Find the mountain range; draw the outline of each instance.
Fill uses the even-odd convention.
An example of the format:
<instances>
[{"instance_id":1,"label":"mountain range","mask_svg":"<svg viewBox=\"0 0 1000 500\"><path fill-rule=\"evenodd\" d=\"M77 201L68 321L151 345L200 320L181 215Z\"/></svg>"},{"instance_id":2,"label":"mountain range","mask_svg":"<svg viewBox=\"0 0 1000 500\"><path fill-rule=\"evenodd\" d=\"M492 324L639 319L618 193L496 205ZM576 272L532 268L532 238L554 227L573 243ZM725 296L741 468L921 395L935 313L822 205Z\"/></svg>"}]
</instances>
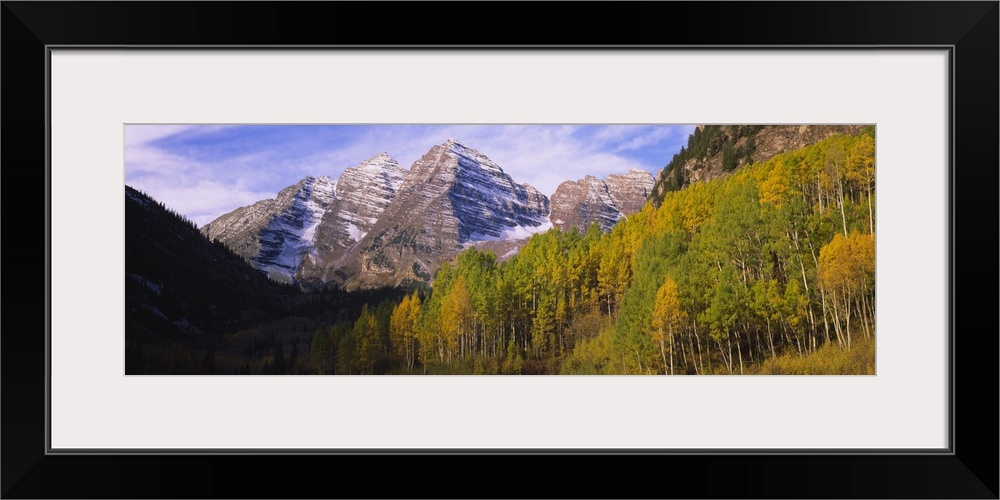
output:
<instances>
[{"instance_id":1,"label":"mountain range","mask_svg":"<svg viewBox=\"0 0 1000 500\"><path fill-rule=\"evenodd\" d=\"M485 155L451 139L433 147L407 170L385 152L345 170L339 177L309 176L281 190L272 198L241 207L201 227L142 192L125 185L125 372L128 374L394 373L405 369L395 357L391 336L399 311L411 307L403 321L416 321L420 332L440 335L447 324L463 324L482 335L501 335L494 341L481 343L475 356L501 357L503 363L481 366L485 373L589 373L603 369L587 364L598 353L618 345L613 337L597 341L602 335L626 335L651 322L633 315L649 314L664 289L650 284L663 279L665 258L679 247L681 251L716 252L730 237L747 239L729 259L742 258L746 250L759 268L752 275L787 288L783 297L811 290L813 311L830 319L827 311L817 309L816 260L809 261L807 247L828 250L840 238L839 222L851 239L866 228L873 235L872 181L863 177L846 180L845 193L831 188L782 193L797 204L802 196L806 213L795 213L782 248L794 248L801 241L804 260L751 248L760 243L758 231L732 233L733 224L767 224L774 210L762 209L753 193L758 180L765 187L786 178L787 173L775 165L804 169L809 179L832 172L843 180L851 167L874 173L874 126L699 126L654 182L648 173L639 170L562 182L550 198L525 183L519 183ZM691 249L681 243L683 236L656 237L655 221L666 221L669 209L682 214L709 209L701 231L708 239L694 238ZM742 343L751 365L768 349L759 347L785 337L771 335L772 324L756 325L767 341ZM493 257L472 251L432 283L435 270L470 246L492 251L500 262L521 251L514 263L495 262ZM705 269L684 280L688 287L700 287L698 277L715 271L715 258L689 260ZM441 350L424 357L422 348L402 352L418 356L422 372L442 360ZM817 140L815 147L761 161L760 155L775 154ZM733 373L735 358L721 349L716 360ZM719 275L738 284L740 277L733 261ZM686 191L687 185L733 174L733 179L707 182L704 190ZM623 291L614 280L633 269L632 287ZM576 360L569 364L543 361L555 352ZM859 160L849 166L830 161L847 152ZM634 257L625 253L626 240L640 234ZM513 310L495 324L493 304ZM802 267L802 289L786 270ZM816 230L799 233L804 224L821 221ZM588 228L584 237L563 232L574 228ZM646 363L656 363L655 345L651 344ZM597 320L617 317L614 329ZM812 322L812 334L817 340L824 334ZM689 366L682 373L698 373L705 368ZM560 324L558 314L577 315ZM851 314L863 321L874 312ZM607 350L606 360L624 355ZM665 371L676 361L661 359ZM530 242L525 241L539 231L547 233ZM712 293L727 293L718 283ZM840 210L818 211L824 204ZM481 370L470 364L461 370Z\"/></svg>"},{"instance_id":2,"label":"mountain range","mask_svg":"<svg viewBox=\"0 0 1000 500\"><path fill-rule=\"evenodd\" d=\"M274 199L263 200L227 213L200 228L202 235L224 244L276 281L295 284L306 290L318 290L332 286L350 289L371 288L429 282L439 265L469 246L492 249L502 258L510 257L531 235L555 227L565 230L575 227L584 230L595 221L605 232L622 218L641 209L655 186L652 174L636 169L601 180L592 176L562 183L550 198L528 184L518 183L487 155L451 139L432 147L407 170L385 151L343 171L339 178L309 176L280 191Z\"/></svg>"}]
</instances>

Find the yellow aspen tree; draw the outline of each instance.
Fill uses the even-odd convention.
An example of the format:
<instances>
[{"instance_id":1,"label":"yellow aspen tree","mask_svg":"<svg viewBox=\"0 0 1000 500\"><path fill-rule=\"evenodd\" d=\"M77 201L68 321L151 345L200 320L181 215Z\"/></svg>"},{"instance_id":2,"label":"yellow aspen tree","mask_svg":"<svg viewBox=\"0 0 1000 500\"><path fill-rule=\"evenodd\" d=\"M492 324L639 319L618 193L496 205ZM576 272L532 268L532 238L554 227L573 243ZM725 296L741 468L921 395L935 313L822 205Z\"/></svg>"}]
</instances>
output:
<instances>
[{"instance_id":1,"label":"yellow aspen tree","mask_svg":"<svg viewBox=\"0 0 1000 500\"><path fill-rule=\"evenodd\" d=\"M868 135L861 135L854 142L850 150L850 161L847 167L847 177L853 183L861 187L867 193L869 220L869 232L874 234L873 192L875 180L875 141L873 137Z\"/></svg>"},{"instance_id":2,"label":"yellow aspen tree","mask_svg":"<svg viewBox=\"0 0 1000 500\"><path fill-rule=\"evenodd\" d=\"M468 332L468 325L473 313L471 301L468 291L465 276L459 276L448 295L444 298L441 308L441 332L444 342L448 361L454 357L462 354Z\"/></svg>"},{"instance_id":3,"label":"yellow aspen tree","mask_svg":"<svg viewBox=\"0 0 1000 500\"><path fill-rule=\"evenodd\" d=\"M399 304L394 309L390 319L390 350L393 363L402 363L404 346L404 341L405 317L409 308L410 302L409 296L405 296Z\"/></svg>"},{"instance_id":4,"label":"yellow aspen tree","mask_svg":"<svg viewBox=\"0 0 1000 500\"><path fill-rule=\"evenodd\" d=\"M818 276L820 287L831 292L833 299L833 310L838 336L848 349L851 347L851 322L853 305L856 300L861 302L862 320L866 336L869 334L869 321L864 312L869 309L869 295L873 295L875 258L874 247L874 236L853 231L846 238L837 233L831 241L820 250ZM839 325L843 319L845 324L843 328ZM846 338L841 337L842 333Z\"/></svg>"},{"instance_id":5,"label":"yellow aspen tree","mask_svg":"<svg viewBox=\"0 0 1000 500\"><path fill-rule=\"evenodd\" d=\"M669 275L657 291L652 320L652 332L654 342L658 343L664 364L665 373L674 374L674 331L686 318L686 314L681 308L677 284ZM666 352L666 345L669 341L670 347L670 358L668 363Z\"/></svg>"},{"instance_id":6,"label":"yellow aspen tree","mask_svg":"<svg viewBox=\"0 0 1000 500\"><path fill-rule=\"evenodd\" d=\"M415 291L411 296L404 297L402 301L394 310L390 320L390 338L393 361L410 370L414 367L417 351L417 341L420 317L420 300Z\"/></svg>"}]
</instances>

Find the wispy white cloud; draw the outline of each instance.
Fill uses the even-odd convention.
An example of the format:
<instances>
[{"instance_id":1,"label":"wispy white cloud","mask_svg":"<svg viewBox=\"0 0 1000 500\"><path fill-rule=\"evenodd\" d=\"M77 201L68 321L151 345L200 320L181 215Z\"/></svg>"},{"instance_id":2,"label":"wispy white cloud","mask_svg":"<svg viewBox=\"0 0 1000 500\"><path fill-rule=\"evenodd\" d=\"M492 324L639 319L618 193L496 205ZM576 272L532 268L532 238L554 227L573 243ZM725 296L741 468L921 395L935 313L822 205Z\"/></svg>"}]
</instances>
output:
<instances>
[{"instance_id":1,"label":"wispy white cloud","mask_svg":"<svg viewBox=\"0 0 1000 500\"><path fill-rule=\"evenodd\" d=\"M172 183L162 177L138 178L141 189L171 208L183 214L197 224L201 226L238 207L248 205L261 200L274 198L276 193L257 191L248 189L239 182L225 183L208 180L198 180L194 182Z\"/></svg>"},{"instance_id":2,"label":"wispy white cloud","mask_svg":"<svg viewBox=\"0 0 1000 500\"><path fill-rule=\"evenodd\" d=\"M629 126L610 128L604 130L614 130L617 136L613 141L616 145L612 149L613 152L636 151L653 144L656 144L673 137L678 138L686 138L687 134L684 129L661 127Z\"/></svg>"},{"instance_id":3,"label":"wispy white cloud","mask_svg":"<svg viewBox=\"0 0 1000 500\"><path fill-rule=\"evenodd\" d=\"M200 127L196 125L129 125L125 127L124 135L126 148L131 147L136 147L144 145L159 139L179 134L189 130L196 130Z\"/></svg>"},{"instance_id":4,"label":"wispy white cloud","mask_svg":"<svg viewBox=\"0 0 1000 500\"><path fill-rule=\"evenodd\" d=\"M278 191L309 175L338 176L344 169L385 151L407 168L433 146L452 138L490 157L518 182L529 184L550 196L561 182L593 175L601 177L639 167L655 174L685 142L692 127L635 125L619 126L454 125L329 127L323 126L272 127L166 126L130 125L126 127L126 183L144 191L201 225L237 207L275 196Z\"/></svg>"},{"instance_id":5,"label":"wispy white cloud","mask_svg":"<svg viewBox=\"0 0 1000 500\"><path fill-rule=\"evenodd\" d=\"M231 125L126 125L124 134L126 147L134 147L148 145L160 139L181 135L193 136L201 136L215 133L235 127Z\"/></svg>"},{"instance_id":6,"label":"wispy white cloud","mask_svg":"<svg viewBox=\"0 0 1000 500\"><path fill-rule=\"evenodd\" d=\"M135 126L131 125L125 127L125 148L126 184L141 189L169 207L183 214L197 224L202 225L237 207L276 196L268 190L255 190L248 187L245 178L254 172L253 166L258 155L230 158L226 163L243 174L228 178L220 172L219 165L207 164L170 151L155 144L158 140L185 134L208 134L222 129L214 126L150 125Z\"/></svg>"},{"instance_id":7,"label":"wispy white cloud","mask_svg":"<svg viewBox=\"0 0 1000 500\"><path fill-rule=\"evenodd\" d=\"M572 127L547 128L540 130L530 126L506 127L501 134L491 134L489 130L477 129L463 135L461 129L453 132L455 139L487 155L497 163L518 182L528 183L547 195L551 195L562 181L580 179L589 174L603 177L607 174L626 171L632 168L646 168L651 167L635 159L615 154L605 149L605 143L575 136L576 129Z\"/></svg>"}]
</instances>

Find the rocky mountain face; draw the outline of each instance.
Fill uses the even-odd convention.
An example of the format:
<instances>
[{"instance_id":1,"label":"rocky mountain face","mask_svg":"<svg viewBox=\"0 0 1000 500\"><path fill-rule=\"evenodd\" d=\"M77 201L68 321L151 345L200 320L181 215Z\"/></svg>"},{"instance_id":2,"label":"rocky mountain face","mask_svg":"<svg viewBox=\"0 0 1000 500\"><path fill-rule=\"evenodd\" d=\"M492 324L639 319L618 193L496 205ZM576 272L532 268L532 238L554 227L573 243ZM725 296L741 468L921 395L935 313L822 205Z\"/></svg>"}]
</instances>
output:
<instances>
[{"instance_id":1,"label":"rocky mountain face","mask_svg":"<svg viewBox=\"0 0 1000 500\"><path fill-rule=\"evenodd\" d=\"M642 209L649 197L656 180L647 170L633 169L623 174L611 174L605 180L611 194L615 200L619 211L625 215L629 215Z\"/></svg>"},{"instance_id":2,"label":"rocky mountain face","mask_svg":"<svg viewBox=\"0 0 1000 500\"><path fill-rule=\"evenodd\" d=\"M266 271L272 279L282 282L291 282L305 256L312 252L317 228L334 202L336 182L332 177L306 177L296 184L280 191L274 200L264 200L248 207L243 207L222 216L202 228L201 232L212 241L217 239L251 262L257 268Z\"/></svg>"},{"instance_id":3,"label":"rocky mountain face","mask_svg":"<svg viewBox=\"0 0 1000 500\"><path fill-rule=\"evenodd\" d=\"M624 174L613 174L602 180L590 175L576 181L567 181L561 184L552 196L550 220L555 227L565 230L574 227L584 230L593 222L598 222L602 230L607 231L622 218L640 210L647 200L655 182L653 176L645 170L634 169Z\"/></svg>"},{"instance_id":4,"label":"rocky mountain face","mask_svg":"<svg viewBox=\"0 0 1000 500\"><path fill-rule=\"evenodd\" d=\"M407 171L385 152L364 161L359 165L345 169L337 181L334 203L326 212L315 234L312 251L305 256L295 276L307 289L321 288L329 281L344 283L349 276L339 271L348 265L348 261L359 243L372 229L386 208L395 197L401 186Z\"/></svg>"},{"instance_id":5,"label":"rocky mountain face","mask_svg":"<svg viewBox=\"0 0 1000 500\"><path fill-rule=\"evenodd\" d=\"M349 288L400 284L410 281L427 281L442 261L452 258L468 244L478 241L524 238L532 233L548 229L549 199L531 186L517 183L494 162L479 152L449 139L444 144L433 147L411 167L399 191L373 229L361 243L358 258L353 261L354 267L346 273L354 278L347 284Z\"/></svg>"},{"instance_id":6,"label":"rocky mountain face","mask_svg":"<svg viewBox=\"0 0 1000 500\"><path fill-rule=\"evenodd\" d=\"M666 192L678 189L691 183L720 177L746 164L764 161L778 154L802 148L836 134L854 135L862 131L864 125L699 125L689 138L687 146L673 158L669 165L662 170L652 191L651 198L655 204L659 203Z\"/></svg>"},{"instance_id":7,"label":"rocky mountain face","mask_svg":"<svg viewBox=\"0 0 1000 500\"><path fill-rule=\"evenodd\" d=\"M306 290L316 290L333 285L350 289L395 286L430 281L440 264L470 246L493 250L502 258L510 257L531 235L552 228L586 227L595 220L607 231L621 218L642 208L655 182L649 173L638 169L601 180L591 176L561 185L551 201L532 186L518 183L488 156L451 139L430 149L407 170L384 152L344 171L337 180L327 177L308 177L280 192L277 197L234 210L205 225L200 231L211 240L218 240L278 281L293 283Z\"/></svg>"}]
</instances>

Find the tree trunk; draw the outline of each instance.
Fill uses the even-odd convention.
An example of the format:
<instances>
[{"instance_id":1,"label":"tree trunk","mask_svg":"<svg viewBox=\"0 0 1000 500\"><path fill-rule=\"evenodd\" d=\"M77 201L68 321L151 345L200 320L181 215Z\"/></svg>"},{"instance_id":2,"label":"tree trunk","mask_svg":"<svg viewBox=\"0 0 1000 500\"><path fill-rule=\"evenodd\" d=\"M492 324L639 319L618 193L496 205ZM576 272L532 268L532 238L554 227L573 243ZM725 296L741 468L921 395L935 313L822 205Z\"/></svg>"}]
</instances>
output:
<instances>
[{"instance_id":1,"label":"tree trunk","mask_svg":"<svg viewBox=\"0 0 1000 500\"><path fill-rule=\"evenodd\" d=\"M733 370L732 365L732 339L727 337L728 352L728 356L720 341L720 352L723 358L724 363L725 363L730 374L732 374Z\"/></svg>"},{"instance_id":2,"label":"tree trunk","mask_svg":"<svg viewBox=\"0 0 1000 500\"><path fill-rule=\"evenodd\" d=\"M703 356L702 355L702 350L700 342L700 338L697 333L697 323L695 319L693 322L693 328L695 340L697 344L698 350L698 360L701 367L701 371L705 372ZM709 361L709 370L711 370L711 364ZM711 356L708 357L711 358Z\"/></svg>"},{"instance_id":3,"label":"tree trunk","mask_svg":"<svg viewBox=\"0 0 1000 500\"><path fill-rule=\"evenodd\" d=\"M664 365L665 374L669 373L667 367L667 362L665 350L665 342L662 335L662 328L660 334L660 342L659 342L661 353L661 358L663 359Z\"/></svg>"},{"instance_id":4,"label":"tree trunk","mask_svg":"<svg viewBox=\"0 0 1000 500\"><path fill-rule=\"evenodd\" d=\"M812 305L810 302L808 309L807 308L810 323L810 327L807 333L811 342L812 346L812 351L815 351L816 347L816 327L813 310L812 309Z\"/></svg>"},{"instance_id":5,"label":"tree trunk","mask_svg":"<svg viewBox=\"0 0 1000 500\"><path fill-rule=\"evenodd\" d=\"M845 238L848 237L848 232L846 223L845 204L843 190L843 181L838 182L839 192L839 201L840 209L842 217L843 229Z\"/></svg>"},{"instance_id":6,"label":"tree trunk","mask_svg":"<svg viewBox=\"0 0 1000 500\"><path fill-rule=\"evenodd\" d=\"M785 322L782 329L782 337L784 340L786 346L790 347L794 347L795 343L793 339L794 332L792 328Z\"/></svg>"},{"instance_id":7,"label":"tree trunk","mask_svg":"<svg viewBox=\"0 0 1000 500\"><path fill-rule=\"evenodd\" d=\"M831 301L833 306L833 310L835 322L834 321L835 330L838 340L841 346L845 348L846 344L842 330L841 325L837 301L836 295L835 293Z\"/></svg>"},{"instance_id":8,"label":"tree trunk","mask_svg":"<svg viewBox=\"0 0 1000 500\"><path fill-rule=\"evenodd\" d=\"M824 210L823 203L823 194L821 180L819 174L817 174L817 196L819 207L819 214L822 215Z\"/></svg>"},{"instance_id":9,"label":"tree trunk","mask_svg":"<svg viewBox=\"0 0 1000 500\"><path fill-rule=\"evenodd\" d=\"M743 357L742 358L741 344L737 329L734 329L734 334L736 335L737 345L737 350L739 358L740 374L742 375L744 374Z\"/></svg>"},{"instance_id":10,"label":"tree trunk","mask_svg":"<svg viewBox=\"0 0 1000 500\"><path fill-rule=\"evenodd\" d=\"M872 199L872 193L870 184L869 182L868 189L868 203L870 223L870 234L874 234L873 212Z\"/></svg>"},{"instance_id":11,"label":"tree trunk","mask_svg":"<svg viewBox=\"0 0 1000 500\"><path fill-rule=\"evenodd\" d=\"M684 347L684 339L683 337L678 341L680 348L679 350L682 355L682 363L681 368L686 375L687 371L686 370L688 366L687 353Z\"/></svg>"},{"instance_id":12,"label":"tree trunk","mask_svg":"<svg viewBox=\"0 0 1000 500\"><path fill-rule=\"evenodd\" d=\"M694 339L689 339L689 347L692 355L691 362L695 370L695 374L698 375L700 374L698 363L698 359L696 356L695 347L695 343Z\"/></svg>"},{"instance_id":13,"label":"tree trunk","mask_svg":"<svg viewBox=\"0 0 1000 500\"><path fill-rule=\"evenodd\" d=\"M674 340L672 330L672 328L668 329L670 340L670 375L674 375Z\"/></svg>"},{"instance_id":14,"label":"tree trunk","mask_svg":"<svg viewBox=\"0 0 1000 500\"><path fill-rule=\"evenodd\" d=\"M868 315L867 298L867 293L860 293L860 310L862 325L864 334L866 339L870 339L870 330L869 332L870 324Z\"/></svg>"},{"instance_id":15,"label":"tree trunk","mask_svg":"<svg viewBox=\"0 0 1000 500\"><path fill-rule=\"evenodd\" d=\"M849 351L852 345L851 338L851 296L849 288L845 293L845 311L846 329L847 345Z\"/></svg>"},{"instance_id":16,"label":"tree trunk","mask_svg":"<svg viewBox=\"0 0 1000 500\"><path fill-rule=\"evenodd\" d=\"M768 338L769 342L770 349L772 357L776 356L772 333L770 325L770 321L769 318L766 318Z\"/></svg>"},{"instance_id":17,"label":"tree trunk","mask_svg":"<svg viewBox=\"0 0 1000 500\"><path fill-rule=\"evenodd\" d=\"M796 253L799 259L800 267L802 278L805 293L808 297L809 291L809 287L802 257L797 251Z\"/></svg>"},{"instance_id":18,"label":"tree trunk","mask_svg":"<svg viewBox=\"0 0 1000 500\"><path fill-rule=\"evenodd\" d=\"M827 343L830 342L829 327L828 321L827 308L825 294L825 290L821 287L820 287L822 303L822 307L824 326L825 336L825 340Z\"/></svg>"}]
</instances>

